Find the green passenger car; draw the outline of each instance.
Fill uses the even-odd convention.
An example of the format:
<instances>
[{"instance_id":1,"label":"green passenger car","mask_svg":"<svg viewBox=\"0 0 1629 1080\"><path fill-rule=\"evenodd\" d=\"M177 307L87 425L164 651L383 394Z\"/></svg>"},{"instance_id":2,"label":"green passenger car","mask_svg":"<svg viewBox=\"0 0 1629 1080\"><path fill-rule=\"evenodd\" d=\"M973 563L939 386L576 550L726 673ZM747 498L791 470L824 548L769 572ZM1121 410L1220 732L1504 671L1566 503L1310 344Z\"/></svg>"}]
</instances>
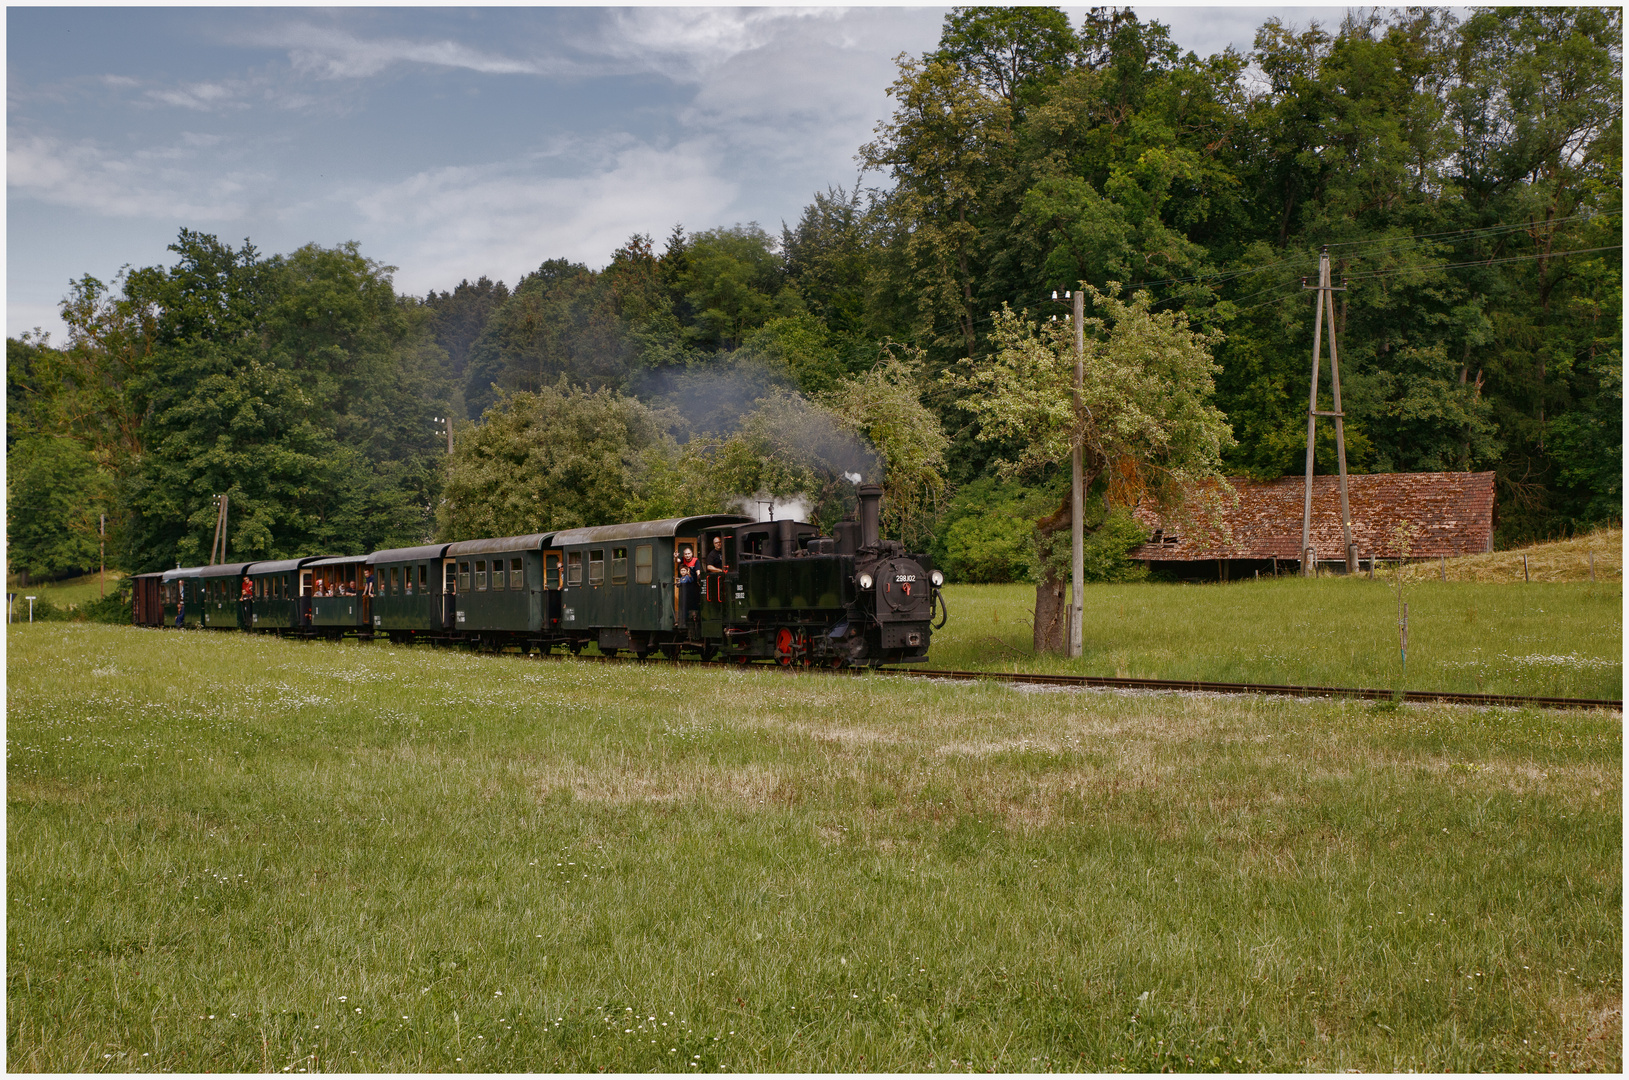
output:
<instances>
[{"instance_id":1,"label":"green passenger car","mask_svg":"<svg viewBox=\"0 0 1629 1080\"><path fill-rule=\"evenodd\" d=\"M313 633L320 636L339 637L348 634L372 634L369 601L365 589L366 555L312 559L301 568L302 575L309 578L309 625Z\"/></svg>"},{"instance_id":2,"label":"green passenger car","mask_svg":"<svg viewBox=\"0 0 1629 1080\"><path fill-rule=\"evenodd\" d=\"M560 590L560 630L576 649L592 641L605 653L625 648L643 656L656 649L700 641L702 626L681 619L683 603L675 580L676 552L688 544L702 562L707 554L699 548L702 530L750 522L750 518L737 515L709 515L568 530L554 534L550 549L564 560Z\"/></svg>"},{"instance_id":3,"label":"green passenger car","mask_svg":"<svg viewBox=\"0 0 1629 1080\"><path fill-rule=\"evenodd\" d=\"M201 626L213 629L236 629L249 625L251 604L245 597L242 585L246 579L245 572L252 563L215 564L201 568L196 579L202 594Z\"/></svg>"},{"instance_id":4,"label":"green passenger car","mask_svg":"<svg viewBox=\"0 0 1629 1080\"><path fill-rule=\"evenodd\" d=\"M309 605L302 589L301 567L315 561L317 556L294 559L253 563L247 571L253 592L250 628L262 632L286 633L303 631L307 625Z\"/></svg>"},{"instance_id":5,"label":"green passenger car","mask_svg":"<svg viewBox=\"0 0 1629 1080\"><path fill-rule=\"evenodd\" d=\"M545 596L543 550L553 534L540 533L514 537L460 541L446 547L445 562L451 574L455 596L453 629L488 644L519 643L524 647L545 637L550 621L549 605Z\"/></svg>"},{"instance_id":6,"label":"green passenger car","mask_svg":"<svg viewBox=\"0 0 1629 1080\"><path fill-rule=\"evenodd\" d=\"M438 636L450 629L450 566L442 557L449 545L435 544L373 552L364 559L362 588L369 598L370 617L374 633L387 635L394 641L410 641L417 637Z\"/></svg>"},{"instance_id":7,"label":"green passenger car","mask_svg":"<svg viewBox=\"0 0 1629 1080\"><path fill-rule=\"evenodd\" d=\"M162 579L162 589L165 624L177 627L198 627L202 625L201 619L203 610L202 589L199 578L205 567L178 568L164 572Z\"/></svg>"}]
</instances>

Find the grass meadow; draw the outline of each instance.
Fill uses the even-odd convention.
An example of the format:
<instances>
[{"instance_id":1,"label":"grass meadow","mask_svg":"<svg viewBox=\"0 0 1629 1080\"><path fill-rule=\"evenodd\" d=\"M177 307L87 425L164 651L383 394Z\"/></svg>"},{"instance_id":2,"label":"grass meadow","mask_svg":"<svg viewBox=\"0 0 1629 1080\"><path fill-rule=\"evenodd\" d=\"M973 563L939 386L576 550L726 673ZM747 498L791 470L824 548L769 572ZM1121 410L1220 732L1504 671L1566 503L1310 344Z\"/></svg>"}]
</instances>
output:
<instances>
[{"instance_id":1,"label":"grass meadow","mask_svg":"<svg viewBox=\"0 0 1629 1080\"><path fill-rule=\"evenodd\" d=\"M1221 681L1621 699L1623 682L1622 581L1485 584L1469 581L1413 580L1402 585L1410 616L1406 674L1399 651L1397 585L1361 577L1277 578L1214 584L1086 585L1083 658L1035 655L1032 646L1034 586L947 586L949 621L933 639L931 667Z\"/></svg>"},{"instance_id":2,"label":"grass meadow","mask_svg":"<svg viewBox=\"0 0 1629 1080\"><path fill-rule=\"evenodd\" d=\"M375 644L306 644L233 635L58 623L10 628L7 664L7 1063L10 1071L478 1071L1621 1070L1622 715L1117 693L473 655Z\"/></svg>"}]
</instances>

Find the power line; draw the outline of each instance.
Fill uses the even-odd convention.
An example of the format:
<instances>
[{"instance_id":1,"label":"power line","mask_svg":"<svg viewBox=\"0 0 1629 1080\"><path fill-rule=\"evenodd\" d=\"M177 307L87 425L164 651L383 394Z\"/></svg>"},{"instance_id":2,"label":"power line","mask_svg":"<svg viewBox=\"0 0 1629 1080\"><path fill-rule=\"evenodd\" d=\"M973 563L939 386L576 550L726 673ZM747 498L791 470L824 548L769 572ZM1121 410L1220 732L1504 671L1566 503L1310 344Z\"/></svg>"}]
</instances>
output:
<instances>
[{"instance_id":1,"label":"power line","mask_svg":"<svg viewBox=\"0 0 1629 1080\"><path fill-rule=\"evenodd\" d=\"M1340 275L1346 280L1363 280L1412 271L1427 271L1489 265L1611 250L1622 245L1609 245L1601 247L1494 259L1398 268ZM1474 237L1527 229L1529 224L1501 225L1475 229L1457 230L1406 237L1393 237L1328 245L1332 248L1391 244L1401 247L1417 240L1449 236ZM1299 261L1303 257L1297 256L1250 269L1215 276L1203 275L1140 282L1131 287L1134 291L1160 285L1202 281L1218 283ZM1550 224L1621 215L1620 209L1553 219ZM1268 287L1227 302L1236 303L1295 284L1291 281ZM945 331L962 332L963 326L945 327L935 325L928 331L935 336L943 336ZM969 321L976 328L992 322L994 315L975 316ZM1236 311L1242 314L1278 301L1281 297ZM1162 303L1187 299L1169 295L1157 302Z\"/></svg>"},{"instance_id":2,"label":"power line","mask_svg":"<svg viewBox=\"0 0 1629 1080\"><path fill-rule=\"evenodd\" d=\"M1486 260L1476 260L1467 262L1400 267L1360 274L1342 274L1343 280L1354 280L1369 279L1409 272L1423 272L1448 269L1484 266L1521 261L1530 261L1562 257L1570 255L1621 249L1622 244L1582 249L1570 249L1565 251L1516 256Z\"/></svg>"},{"instance_id":3,"label":"power line","mask_svg":"<svg viewBox=\"0 0 1629 1080\"><path fill-rule=\"evenodd\" d=\"M1400 245L1414 241L1442 237L1462 236L1466 238L1480 235L1529 229L1533 226L1532 222L1515 224L1500 224L1470 229L1451 230L1437 233L1415 234L1405 237L1384 237L1371 240L1334 243L1327 245L1331 248L1359 247L1393 243ZM1605 210L1586 214L1580 214L1552 219L1546 223L1553 225L1573 221L1621 215L1622 210Z\"/></svg>"}]
</instances>

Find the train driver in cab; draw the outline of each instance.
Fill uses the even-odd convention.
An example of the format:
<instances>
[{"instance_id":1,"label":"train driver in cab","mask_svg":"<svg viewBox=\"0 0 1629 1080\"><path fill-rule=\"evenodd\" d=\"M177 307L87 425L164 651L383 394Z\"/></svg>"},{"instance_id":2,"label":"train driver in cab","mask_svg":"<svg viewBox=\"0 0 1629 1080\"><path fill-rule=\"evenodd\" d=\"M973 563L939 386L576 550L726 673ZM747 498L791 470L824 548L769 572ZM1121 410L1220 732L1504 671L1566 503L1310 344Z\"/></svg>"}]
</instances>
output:
<instances>
[{"instance_id":1,"label":"train driver in cab","mask_svg":"<svg viewBox=\"0 0 1629 1080\"><path fill-rule=\"evenodd\" d=\"M706 594L709 601L723 602L723 590L722 576L726 570L724 558L723 539L722 535L713 535L710 549L705 562L706 578Z\"/></svg>"}]
</instances>

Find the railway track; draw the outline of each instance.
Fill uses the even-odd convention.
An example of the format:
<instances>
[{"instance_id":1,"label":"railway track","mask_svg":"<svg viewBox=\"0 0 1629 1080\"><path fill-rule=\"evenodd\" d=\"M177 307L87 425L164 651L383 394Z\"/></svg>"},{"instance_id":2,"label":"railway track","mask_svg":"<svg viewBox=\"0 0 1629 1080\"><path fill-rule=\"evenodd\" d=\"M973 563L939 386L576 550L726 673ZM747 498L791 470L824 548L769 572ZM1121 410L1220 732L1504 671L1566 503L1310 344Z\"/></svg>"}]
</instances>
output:
<instances>
[{"instance_id":1,"label":"railway track","mask_svg":"<svg viewBox=\"0 0 1629 1080\"><path fill-rule=\"evenodd\" d=\"M1361 700L1489 706L1534 707L1565 709L1607 709L1622 712L1622 699L1594 699L1408 690L1399 692L1386 689L1293 685L1236 683L1091 676L1079 676L880 667L871 670L880 675L960 681L984 681L1010 684L1078 688L1136 690L1181 693L1207 693L1314 698L1347 698ZM637 662L632 657L580 656L576 659L603 662ZM715 667L736 667L732 661L715 660L682 662ZM844 668L832 673L864 674L867 669ZM540 654L554 658L563 658L563 654ZM794 669L824 671L831 669Z\"/></svg>"},{"instance_id":2,"label":"railway track","mask_svg":"<svg viewBox=\"0 0 1629 1080\"><path fill-rule=\"evenodd\" d=\"M1345 698L1372 700L1469 705L1622 710L1622 700L1595 699L1426 691L1394 691L1385 689L1214 682L1133 678L955 671L923 669L878 668L881 674L965 681L992 681L1026 685L1200 693L1249 694L1268 696Z\"/></svg>"}]
</instances>

